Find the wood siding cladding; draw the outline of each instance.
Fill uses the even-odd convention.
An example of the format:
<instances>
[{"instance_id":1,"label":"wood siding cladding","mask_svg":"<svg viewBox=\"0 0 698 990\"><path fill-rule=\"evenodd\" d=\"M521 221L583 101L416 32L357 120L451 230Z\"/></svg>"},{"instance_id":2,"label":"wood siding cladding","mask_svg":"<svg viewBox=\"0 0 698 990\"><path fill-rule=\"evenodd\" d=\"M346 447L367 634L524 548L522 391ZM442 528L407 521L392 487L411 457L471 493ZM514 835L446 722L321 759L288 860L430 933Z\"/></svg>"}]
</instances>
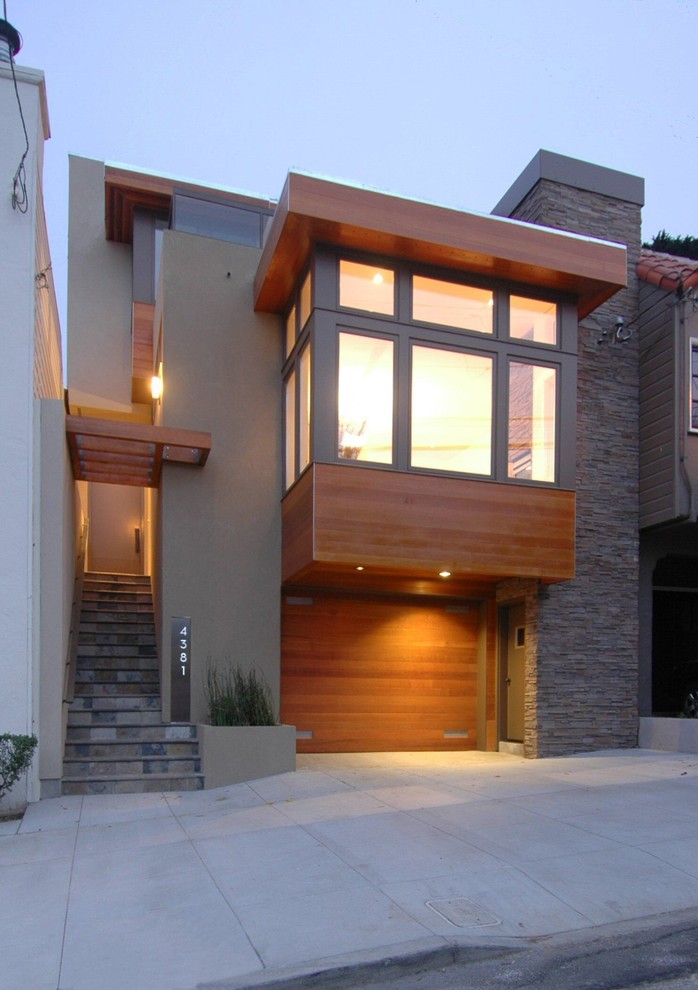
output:
<instances>
[{"instance_id":1,"label":"wood siding cladding","mask_svg":"<svg viewBox=\"0 0 698 990\"><path fill-rule=\"evenodd\" d=\"M154 330L153 326L155 307L154 303L134 302L132 308L132 401L138 403L147 403L151 401L151 379L154 372L153 367L153 348Z\"/></svg>"},{"instance_id":2,"label":"wood siding cladding","mask_svg":"<svg viewBox=\"0 0 698 990\"><path fill-rule=\"evenodd\" d=\"M677 517L678 461L678 405L681 386L677 373L678 365L674 324L673 297L671 293L647 284L640 284L640 307L642 326L640 345L640 454L639 477L640 527L644 528L671 521Z\"/></svg>"},{"instance_id":3,"label":"wood siding cladding","mask_svg":"<svg viewBox=\"0 0 698 990\"><path fill-rule=\"evenodd\" d=\"M535 578L549 583L574 578L575 493L561 490L316 463L312 465L285 497L282 504L282 581L287 584L357 588L371 582L372 590L403 591L409 578L416 594L444 593L445 583L436 576L444 568L454 575L448 583L449 594L476 594L495 581L512 577ZM458 581L470 582L471 587L458 587ZM366 570L357 574L355 568L360 565Z\"/></svg>"},{"instance_id":4,"label":"wood siding cladding","mask_svg":"<svg viewBox=\"0 0 698 990\"><path fill-rule=\"evenodd\" d=\"M313 243L324 243L489 276L576 295L581 319L627 283L626 247L496 217L473 214L290 172L278 203L253 286L256 310L282 313L307 261Z\"/></svg>"},{"instance_id":5,"label":"wood siding cladding","mask_svg":"<svg viewBox=\"0 0 698 990\"><path fill-rule=\"evenodd\" d=\"M281 718L301 732L312 732L312 738L298 738L297 752L343 752L433 750L464 750L476 748L478 640L480 632L480 608L462 605L451 612L447 606L430 602L392 602L324 596L298 600L285 596L282 608Z\"/></svg>"}]
</instances>

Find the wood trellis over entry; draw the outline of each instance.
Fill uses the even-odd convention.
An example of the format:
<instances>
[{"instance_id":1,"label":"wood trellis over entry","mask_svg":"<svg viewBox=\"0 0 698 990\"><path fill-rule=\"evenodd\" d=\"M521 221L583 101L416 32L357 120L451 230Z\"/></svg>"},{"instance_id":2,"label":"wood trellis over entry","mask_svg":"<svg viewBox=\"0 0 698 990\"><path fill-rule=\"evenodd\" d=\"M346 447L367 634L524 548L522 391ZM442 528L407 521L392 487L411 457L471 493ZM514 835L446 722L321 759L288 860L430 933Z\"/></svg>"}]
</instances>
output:
<instances>
[{"instance_id":1,"label":"wood trellis over entry","mask_svg":"<svg viewBox=\"0 0 698 990\"><path fill-rule=\"evenodd\" d=\"M211 437L209 433L114 420L68 415L66 419L66 431L74 477L79 480L155 488L159 487L162 465L165 461L201 467L206 463L211 447Z\"/></svg>"}]
</instances>

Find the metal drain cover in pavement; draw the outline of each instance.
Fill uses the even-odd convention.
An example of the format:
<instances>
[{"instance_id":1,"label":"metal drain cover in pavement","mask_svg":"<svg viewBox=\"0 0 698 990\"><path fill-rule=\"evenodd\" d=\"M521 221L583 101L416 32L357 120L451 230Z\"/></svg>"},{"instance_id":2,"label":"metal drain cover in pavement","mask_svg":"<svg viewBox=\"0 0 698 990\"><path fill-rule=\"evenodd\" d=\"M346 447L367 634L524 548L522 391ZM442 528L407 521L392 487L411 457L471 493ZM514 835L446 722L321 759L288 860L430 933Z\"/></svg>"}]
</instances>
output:
<instances>
[{"instance_id":1,"label":"metal drain cover in pavement","mask_svg":"<svg viewBox=\"0 0 698 990\"><path fill-rule=\"evenodd\" d=\"M497 925L501 923L500 919L489 913L474 901L464 897L459 897L450 899L426 901L428 907L447 921L455 926L463 928L478 927Z\"/></svg>"}]
</instances>

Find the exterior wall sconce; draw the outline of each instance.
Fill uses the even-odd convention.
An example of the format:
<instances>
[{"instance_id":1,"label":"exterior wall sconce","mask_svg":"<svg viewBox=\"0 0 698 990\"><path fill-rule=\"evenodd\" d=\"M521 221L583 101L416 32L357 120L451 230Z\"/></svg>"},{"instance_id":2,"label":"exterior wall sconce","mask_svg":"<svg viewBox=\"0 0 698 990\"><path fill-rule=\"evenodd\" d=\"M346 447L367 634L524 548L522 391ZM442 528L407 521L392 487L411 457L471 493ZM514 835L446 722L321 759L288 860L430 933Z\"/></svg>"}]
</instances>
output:
<instances>
[{"instance_id":1,"label":"exterior wall sconce","mask_svg":"<svg viewBox=\"0 0 698 990\"><path fill-rule=\"evenodd\" d=\"M628 321L622 316L617 316L613 324L612 328L604 327L600 332L597 342L599 345L605 342L614 343L623 343L629 340L633 333L633 326L636 321Z\"/></svg>"},{"instance_id":2,"label":"exterior wall sconce","mask_svg":"<svg viewBox=\"0 0 698 990\"><path fill-rule=\"evenodd\" d=\"M152 376L151 381L151 394L154 401L162 399L163 389L162 366L161 364L158 370L158 374Z\"/></svg>"}]
</instances>

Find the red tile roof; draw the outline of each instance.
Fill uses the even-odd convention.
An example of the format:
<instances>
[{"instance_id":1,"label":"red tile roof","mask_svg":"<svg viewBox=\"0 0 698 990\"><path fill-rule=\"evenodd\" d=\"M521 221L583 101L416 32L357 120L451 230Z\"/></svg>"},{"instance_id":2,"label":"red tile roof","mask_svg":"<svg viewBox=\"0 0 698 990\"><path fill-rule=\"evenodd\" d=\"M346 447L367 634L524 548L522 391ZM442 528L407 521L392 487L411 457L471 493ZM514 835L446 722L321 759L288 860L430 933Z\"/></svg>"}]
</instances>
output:
<instances>
[{"instance_id":1,"label":"red tile roof","mask_svg":"<svg viewBox=\"0 0 698 990\"><path fill-rule=\"evenodd\" d=\"M647 248L642 248L637 266L638 277L649 283L669 291L675 291L680 288L685 290L698 284L698 261L654 251Z\"/></svg>"}]
</instances>

